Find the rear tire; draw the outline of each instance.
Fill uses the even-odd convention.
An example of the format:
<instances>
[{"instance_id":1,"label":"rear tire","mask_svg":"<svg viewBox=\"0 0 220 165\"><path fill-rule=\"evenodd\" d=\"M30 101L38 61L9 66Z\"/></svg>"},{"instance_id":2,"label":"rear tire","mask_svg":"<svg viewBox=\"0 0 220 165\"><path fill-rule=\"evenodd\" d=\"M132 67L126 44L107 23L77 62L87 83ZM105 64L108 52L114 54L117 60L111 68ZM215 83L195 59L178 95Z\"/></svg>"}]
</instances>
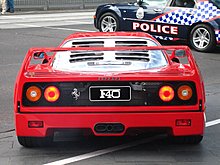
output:
<instances>
[{"instance_id":1,"label":"rear tire","mask_svg":"<svg viewBox=\"0 0 220 165\"><path fill-rule=\"evenodd\" d=\"M112 13L109 12L104 14L100 17L99 22L99 31L102 32L115 32L119 30L119 21L116 15Z\"/></svg>"},{"instance_id":2,"label":"rear tire","mask_svg":"<svg viewBox=\"0 0 220 165\"><path fill-rule=\"evenodd\" d=\"M190 45L196 50L199 51L204 52L208 52L212 50L216 45L216 39L215 34L212 28L209 26L205 24L198 24L191 30L189 40Z\"/></svg>"},{"instance_id":3,"label":"rear tire","mask_svg":"<svg viewBox=\"0 0 220 165\"><path fill-rule=\"evenodd\" d=\"M170 138L171 142L177 144L191 144L193 145L198 144L202 141L203 137L202 135L198 135L196 136L175 136Z\"/></svg>"},{"instance_id":4,"label":"rear tire","mask_svg":"<svg viewBox=\"0 0 220 165\"><path fill-rule=\"evenodd\" d=\"M43 147L51 145L53 140L53 137L50 136L46 137L26 137L18 136L17 139L18 137L18 142L23 146L28 148L37 147Z\"/></svg>"}]
</instances>

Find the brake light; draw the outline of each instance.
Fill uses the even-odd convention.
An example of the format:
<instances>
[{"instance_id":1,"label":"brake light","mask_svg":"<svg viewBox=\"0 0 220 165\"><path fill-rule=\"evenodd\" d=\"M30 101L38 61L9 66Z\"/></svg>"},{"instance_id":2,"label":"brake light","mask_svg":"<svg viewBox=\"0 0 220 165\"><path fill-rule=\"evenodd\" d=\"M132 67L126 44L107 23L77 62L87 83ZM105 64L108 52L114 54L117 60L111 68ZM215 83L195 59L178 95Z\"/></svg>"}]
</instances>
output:
<instances>
[{"instance_id":1,"label":"brake light","mask_svg":"<svg viewBox=\"0 0 220 165\"><path fill-rule=\"evenodd\" d=\"M42 93L40 88L36 86L32 86L28 88L26 92L26 97L29 101L34 102L38 101L40 98Z\"/></svg>"},{"instance_id":2,"label":"brake light","mask_svg":"<svg viewBox=\"0 0 220 165\"><path fill-rule=\"evenodd\" d=\"M183 85L179 87L177 93L178 93L178 97L182 100L189 100L192 96L192 88L190 86L186 85Z\"/></svg>"},{"instance_id":3,"label":"brake light","mask_svg":"<svg viewBox=\"0 0 220 165\"><path fill-rule=\"evenodd\" d=\"M60 92L58 88L54 86L50 86L46 88L44 92L44 96L46 100L50 102L54 102L57 101L60 96Z\"/></svg>"},{"instance_id":4,"label":"brake light","mask_svg":"<svg viewBox=\"0 0 220 165\"><path fill-rule=\"evenodd\" d=\"M174 97L174 91L172 87L170 86L164 86L160 88L159 92L159 96L161 100L167 102L171 101Z\"/></svg>"}]
</instances>

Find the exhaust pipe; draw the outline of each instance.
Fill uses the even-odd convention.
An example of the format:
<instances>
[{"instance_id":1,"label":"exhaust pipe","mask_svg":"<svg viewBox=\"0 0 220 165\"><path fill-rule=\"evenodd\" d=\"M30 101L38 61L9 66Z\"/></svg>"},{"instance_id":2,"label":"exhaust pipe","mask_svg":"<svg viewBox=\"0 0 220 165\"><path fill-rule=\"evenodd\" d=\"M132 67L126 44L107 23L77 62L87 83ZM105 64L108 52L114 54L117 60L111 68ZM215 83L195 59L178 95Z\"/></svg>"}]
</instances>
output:
<instances>
[{"instance_id":1,"label":"exhaust pipe","mask_svg":"<svg viewBox=\"0 0 220 165\"><path fill-rule=\"evenodd\" d=\"M107 134L110 133L108 134L113 133L121 133L123 132L125 128L123 124L119 123L99 123L95 125L94 129L96 132L97 133L105 133Z\"/></svg>"}]
</instances>

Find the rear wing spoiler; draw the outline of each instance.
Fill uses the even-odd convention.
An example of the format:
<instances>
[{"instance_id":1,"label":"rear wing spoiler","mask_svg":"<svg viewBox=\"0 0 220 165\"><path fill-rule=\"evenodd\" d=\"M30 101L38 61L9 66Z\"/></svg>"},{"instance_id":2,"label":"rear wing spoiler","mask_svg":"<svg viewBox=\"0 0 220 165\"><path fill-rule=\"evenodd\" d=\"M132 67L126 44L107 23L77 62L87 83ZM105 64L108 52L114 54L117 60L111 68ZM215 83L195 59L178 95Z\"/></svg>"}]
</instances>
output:
<instances>
[{"instance_id":1,"label":"rear wing spoiler","mask_svg":"<svg viewBox=\"0 0 220 165\"><path fill-rule=\"evenodd\" d=\"M37 54L46 53L44 54L50 53L54 54L49 57L53 59L56 52L71 51L130 51L136 51L141 50L139 51L154 50L159 50L164 51L167 55L167 56L169 63L170 63L172 59L177 58L177 59L180 58L186 57L191 68L194 69L196 64L195 60L189 47L187 46L134 46L130 47L124 46L120 46L122 47L78 47L64 48L60 47L40 48L30 48L28 52L27 53L22 65L22 69L27 70L30 64L31 59ZM47 57L49 56L44 56L45 59L49 58Z\"/></svg>"}]
</instances>

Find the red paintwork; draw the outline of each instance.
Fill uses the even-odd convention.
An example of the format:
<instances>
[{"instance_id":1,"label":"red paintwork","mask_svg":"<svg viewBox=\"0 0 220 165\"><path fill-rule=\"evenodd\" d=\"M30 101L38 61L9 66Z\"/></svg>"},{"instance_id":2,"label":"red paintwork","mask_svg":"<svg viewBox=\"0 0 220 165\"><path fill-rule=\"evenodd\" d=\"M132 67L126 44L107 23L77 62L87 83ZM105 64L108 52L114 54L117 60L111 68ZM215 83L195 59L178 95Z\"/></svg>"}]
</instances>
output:
<instances>
[{"instance_id":1,"label":"red paintwork","mask_svg":"<svg viewBox=\"0 0 220 165\"><path fill-rule=\"evenodd\" d=\"M16 124L17 122L16 128L17 136L36 136L40 137L48 135L47 129L53 129L76 128L90 128L93 130L95 124L108 122L109 123L114 123L119 122L124 124L126 129L134 127L140 127L144 128L145 127L172 128L172 134L176 136L191 135L202 135L204 132L204 119L203 113L195 112L186 112L182 113L178 112L156 113L150 112L152 113L115 113L109 112L111 113L71 113L67 114L63 113L41 114L16 114ZM181 118L192 119L192 126L183 127L179 127L175 126L175 120L178 119L183 119ZM31 128L27 126L28 121L34 121L39 120L44 121L46 127L37 129ZM94 130L94 134L98 136L122 136L125 132L118 134L96 134Z\"/></svg>"},{"instance_id":2,"label":"red paintwork","mask_svg":"<svg viewBox=\"0 0 220 165\"><path fill-rule=\"evenodd\" d=\"M75 33L70 35L66 38L64 40L60 45L60 46L67 42L68 41L74 38L80 38L89 37L100 36L104 37L113 36L123 36L121 37L125 36L128 37L126 36L137 37L142 37L149 38L155 41L159 46L159 43L155 38L150 35L146 33L140 32L113 32L109 33L95 32L90 33L92 32L85 32L83 33Z\"/></svg>"},{"instance_id":3,"label":"red paintwork","mask_svg":"<svg viewBox=\"0 0 220 165\"><path fill-rule=\"evenodd\" d=\"M119 47L115 48L91 47L63 48L59 47L55 48L33 48L29 50L24 60L21 68L16 79L14 95L14 109L16 129L17 136L24 136L43 137L48 135L48 129L64 128L91 128L96 136L123 136L127 128L136 127L166 127L172 129L171 134L176 136L191 135L203 135L204 131L205 95L202 77L190 50L187 46L162 46L146 47L142 47ZM115 106L109 107L27 107L22 106L22 92L24 83L29 82L56 82L60 81L64 82L77 81L100 81L104 77L118 78L117 81L145 81L156 80L186 81L190 80L195 82L198 100L196 105L188 106L157 106L153 107L147 106L119 107ZM169 50L185 49L189 62L187 65L182 65L172 62L170 57L167 54L167 59L169 63L167 67L156 69L152 69L148 71L142 71L133 73L123 72L117 74L102 72L104 73L75 73L55 71L50 67L50 64L41 64L29 66L30 61L34 52L39 51L75 50L76 50L130 50L148 49L152 50L156 49ZM76 38L102 36L129 36L146 37L155 40L153 37L145 33L127 33L123 32L105 33L98 32L96 33L79 33L71 35L64 40L61 45L67 41ZM94 124L103 122L110 123L115 122L124 124L125 128L125 131L119 134L96 134L94 131ZM191 119L192 125L186 127L182 126L180 127L175 126L175 119ZM28 121L44 121L44 128L28 128ZM18 100L21 104L19 107L20 111L18 111ZM199 100L202 100L202 105L199 105ZM199 110L199 106L201 106L200 112Z\"/></svg>"}]
</instances>

